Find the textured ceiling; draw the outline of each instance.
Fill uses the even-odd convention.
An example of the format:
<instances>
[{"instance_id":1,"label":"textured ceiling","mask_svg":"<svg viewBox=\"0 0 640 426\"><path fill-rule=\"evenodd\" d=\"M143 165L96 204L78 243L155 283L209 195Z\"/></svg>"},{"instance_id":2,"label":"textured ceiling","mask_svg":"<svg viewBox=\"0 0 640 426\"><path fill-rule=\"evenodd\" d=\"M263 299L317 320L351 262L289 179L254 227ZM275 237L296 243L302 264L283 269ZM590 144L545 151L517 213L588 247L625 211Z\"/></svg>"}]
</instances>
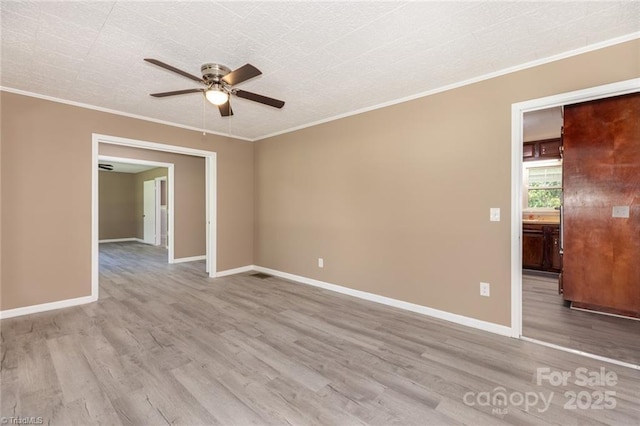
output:
<instances>
[{"instance_id":1,"label":"textured ceiling","mask_svg":"<svg viewBox=\"0 0 640 426\"><path fill-rule=\"evenodd\" d=\"M101 159L99 159L99 164L104 164L113 166L113 169L110 171L99 169L100 172L108 173L112 172L125 173L130 173L134 174L153 169L160 166L138 164L134 163L129 163L117 162Z\"/></svg>"},{"instance_id":2,"label":"textured ceiling","mask_svg":"<svg viewBox=\"0 0 640 426\"><path fill-rule=\"evenodd\" d=\"M198 128L239 137L253 139L397 100L497 71L640 31L640 2L140 2L15 2L1 1L2 56L1 86ZM142 61L144 57L155 58L199 76L201 63L218 62L234 69L250 62L264 73L238 87L287 101L282 111L241 99L231 99L235 116L223 119L211 104L204 105L202 95L192 94L160 99L149 97L149 93L198 87L195 82Z\"/></svg>"}]
</instances>

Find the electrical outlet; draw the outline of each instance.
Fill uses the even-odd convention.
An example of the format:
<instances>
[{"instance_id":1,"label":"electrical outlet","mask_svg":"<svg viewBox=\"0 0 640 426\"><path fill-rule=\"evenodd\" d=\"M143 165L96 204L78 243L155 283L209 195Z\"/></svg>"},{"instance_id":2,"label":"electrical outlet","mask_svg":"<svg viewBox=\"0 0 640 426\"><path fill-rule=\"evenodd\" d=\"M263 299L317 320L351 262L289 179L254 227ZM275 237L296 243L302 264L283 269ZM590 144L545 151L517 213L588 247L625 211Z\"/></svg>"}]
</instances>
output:
<instances>
[{"instance_id":1,"label":"electrical outlet","mask_svg":"<svg viewBox=\"0 0 640 426\"><path fill-rule=\"evenodd\" d=\"M319 268L323 268L324 267L324 263L323 258L318 258L318 266Z\"/></svg>"},{"instance_id":2,"label":"electrical outlet","mask_svg":"<svg viewBox=\"0 0 640 426\"><path fill-rule=\"evenodd\" d=\"M480 282L480 295L482 296L489 297L490 295L490 283Z\"/></svg>"}]
</instances>

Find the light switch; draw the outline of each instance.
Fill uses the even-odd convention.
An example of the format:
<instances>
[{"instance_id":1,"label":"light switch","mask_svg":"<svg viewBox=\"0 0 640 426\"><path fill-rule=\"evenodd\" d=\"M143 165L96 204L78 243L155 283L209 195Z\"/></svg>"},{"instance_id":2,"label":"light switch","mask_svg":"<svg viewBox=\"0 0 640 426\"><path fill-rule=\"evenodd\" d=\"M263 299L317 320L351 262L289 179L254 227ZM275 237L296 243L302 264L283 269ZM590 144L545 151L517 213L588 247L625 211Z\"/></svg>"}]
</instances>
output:
<instances>
[{"instance_id":1,"label":"light switch","mask_svg":"<svg viewBox=\"0 0 640 426\"><path fill-rule=\"evenodd\" d=\"M490 221L500 222L500 208L490 208Z\"/></svg>"},{"instance_id":2,"label":"light switch","mask_svg":"<svg viewBox=\"0 0 640 426\"><path fill-rule=\"evenodd\" d=\"M629 214L630 210L629 211L629 206L613 206L612 211L612 217L617 218L629 218Z\"/></svg>"}]
</instances>

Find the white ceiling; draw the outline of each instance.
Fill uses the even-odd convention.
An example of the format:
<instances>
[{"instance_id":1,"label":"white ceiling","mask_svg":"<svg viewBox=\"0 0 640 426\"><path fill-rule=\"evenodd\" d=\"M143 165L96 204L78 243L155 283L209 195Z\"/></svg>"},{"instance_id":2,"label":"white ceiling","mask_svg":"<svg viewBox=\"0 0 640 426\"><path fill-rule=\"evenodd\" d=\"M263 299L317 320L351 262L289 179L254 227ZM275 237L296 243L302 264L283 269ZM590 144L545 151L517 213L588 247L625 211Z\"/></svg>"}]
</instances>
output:
<instances>
[{"instance_id":1,"label":"white ceiling","mask_svg":"<svg viewBox=\"0 0 640 426\"><path fill-rule=\"evenodd\" d=\"M116 162L105 160L99 160L99 164L107 164L113 166L113 170L109 171L99 169L99 171L107 173L111 172L128 173L138 173L159 167L160 166L138 164L134 163L128 163Z\"/></svg>"},{"instance_id":2,"label":"white ceiling","mask_svg":"<svg viewBox=\"0 0 640 426\"><path fill-rule=\"evenodd\" d=\"M563 114L562 107L554 107L525 113L523 119L523 137L524 141L532 141L560 137L563 124Z\"/></svg>"},{"instance_id":3,"label":"white ceiling","mask_svg":"<svg viewBox=\"0 0 640 426\"><path fill-rule=\"evenodd\" d=\"M202 129L203 123L208 131L253 139L384 104L477 77L640 31L640 2L323 2L131 2L127 1L17 2L1 1L2 51L1 86ZM192 94L159 99L150 97L150 93L198 87L195 82L142 61L144 57L158 59L198 76L202 62L219 62L233 69L250 62L264 73L238 87L287 101L282 111L238 98L232 100L235 116L223 119L213 105L204 105L202 95Z\"/></svg>"}]
</instances>

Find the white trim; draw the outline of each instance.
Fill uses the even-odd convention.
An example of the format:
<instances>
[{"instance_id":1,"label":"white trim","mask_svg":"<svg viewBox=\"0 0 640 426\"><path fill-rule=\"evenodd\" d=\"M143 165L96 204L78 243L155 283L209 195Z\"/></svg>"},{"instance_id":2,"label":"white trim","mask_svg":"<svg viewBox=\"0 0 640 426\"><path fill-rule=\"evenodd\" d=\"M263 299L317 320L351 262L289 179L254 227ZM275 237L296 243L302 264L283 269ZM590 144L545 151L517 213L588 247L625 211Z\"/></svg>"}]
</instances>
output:
<instances>
[{"instance_id":1,"label":"white trim","mask_svg":"<svg viewBox=\"0 0 640 426\"><path fill-rule=\"evenodd\" d=\"M522 174L523 116L525 112L533 111L603 98L616 96L640 91L640 78L627 80L585 89L555 95L512 104L511 135L512 133L511 196L512 205L511 212L511 335L518 338L522 338L522 266L521 261L522 246L521 242L522 236L522 197L523 185Z\"/></svg>"},{"instance_id":2,"label":"white trim","mask_svg":"<svg viewBox=\"0 0 640 426\"><path fill-rule=\"evenodd\" d=\"M280 271L259 266L253 268L258 271L301 283L352 296L362 299L390 306L436 318L462 325L501 335L508 336L512 335L510 327L480 320L444 311L399 300L321 281Z\"/></svg>"},{"instance_id":3,"label":"white trim","mask_svg":"<svg viewBox=\"0 0 640 426\"><path fill-rule=\"evenodd\" d=\"M215 156L216 152L166 144L120 137L94 133L93 137L99 140L100 143L105 143L115 145L130 146L138 148L189 155L202 157ZM137 162L136 164L147 164L152 165L156 162L151 161L130 159Z\"/></svg>"},{"instance_id":4,"label":"white trim","mask_svg":"<svg viewBox=\"0 0 640 426\"><path fill-rule=\"evenodd\" d=\"M155 179L143 180L143 183L143 236L143 242L146 244L156 246L156 236L158 216L157 213L157 183ZM150 196L153 196L152 215L150 212L148 220L147 217L146 204ZM147 229L147 223L152 220L153 227L149 226ZM151 229L153 233L151 236Z\"/></svg>"},{"instance_id":5,"label":"white trim","mask_svg":"<svg viewBox=\"0 0 640 426\"><path fill-rule=\"evenodd\" d=\"M570 309L584 312L596 315L601 315L619 318L626 319L624 320L640 321L640 318L633 317L612 313L600 311L589 309L584 308L574 307L572 302Z\"/></svg>"},{"instance_id":6,"label":"white trim","mask_svg":"<svg viewBox=\"0 0 640 426\"><path fill-rule=\"evenodd\" d=\"M168 219L167 242L166 246L168 251L168 262L172 264L175 254L174 250L175 230L175 194L174 196L175 188L175 174L174 165L168 169L167 195L168 199Z\"/></svg>"},{"instance_id":7,"label":"white trim","mask_svg":"<svg viewBox=\"0 0 640 426\"><path fill-rule=\"evenodd\" d=\"M215 156L205 157L205 198L206 220L206 232L209 237L206 242L205 252L206 260L206 271L211 278L216 277L217 265L217 253L215 245L217 240L217 197L210 194L217 193L217 162ZM210 188L215 188L212 192Z\"/></svg>"},{"instance_id":8,"label":"white trim","mask_svg":"<svg viewBox=\"0 0 640 426\"><path fill-rule=\"evenodd\" d=\"M529 342L543 346L570 353L594 359L600 361L606 362L620 366L637 370L640 370L640 365L635 364L622 361L582 351L561 346L551 343L535 339L522 336L521 340Z\"/></svg>"},{"instance_id":9,"label":"white trim","mask_svg":"<svg viewBox=\"0 0 640 426\"><path fill-rule=\"evenodd\" d=\"M522 64L493 72L459 82L394 100L312 122L253 138L248 138L226 133L205 130L191 126L176 123L92 105L8 87L0 86L0 91L4 91L17 94L89 109L171 126L237 139L252 142L299 130L328 122L374 110L424 97L443 92L515 72L542 65L619 44L640 38L640 32L634 32L629 34L589 45L583 47Z\"/></svg>"},{"instance_id":10,"label":"white trim","mask_svg":"<svg viewBox=\"0 0 640 426\"><path fill-rule=\"evenodd\" d=\"M136 237L132 237L130 238L125 238L107 239L103 239L98 241L100 244L105 243L125 242L141 242L143 241Z\"/></svg>"},{"instance_id":11,"label":"white trim","mask_svg":"<svg viewBox=\"0 0 640 426\"><path fill-rule=\"evenodd\" d=\"M0 319L6 319L14 317L37 313L75 306L89 303L97 301L97 295L87 296L81 297L34 305L1 311L0 312Z\"/></svg>"},{"instance_id":12,"label":"white trim","mask_svg":"<svg viewBox=\"0 0 640 426\"><path fill-rule=\"evenodd\" d=\"M161 203L162 196L161 183L163 181L167 182L167 176L163 176L161 177L157 177L154 179L156 187L155 188L156 192L155 213L156 217L155 236L155 245L160 247L161 243L162 233L161 216L161 212L162 208ZM167 188L167 196L168 194L168 186ZM168 227L167 230L168 233Z\"/></svg>"},{"instance_id":13,"label":"white trim","mask_svg":"<svg viewBox=\"0 0 640 426\"><path fill-rule=\"evenodd\" d=\"M195 256L179 258L173 259L173 262L170 262L175 264L178 263L182 263L195 261L206 260L206 255L198 255L200 256Z\"/></svg>"},{"instance_id":14,"label":"white trim","mask_svg":"<svg viewBox=\"0 0 640 426\"><path fill-rule=\"evenodd\" d=\"M185 129L196 131L200 133L204 132L210 134L238 139L251 142L256 140L239 136L204 129L149 117L112 109L70 100L68 100L51 96L8 87L4 86L0 86L0 91L3 91L16 94L74 106L78 107L127 117Z\"/></svg>"},{"instance_id":15,"label":"white trim","mask_svg":"<svg viewBox=\"0 0 640 426\"><path fill-rule=\"evenodd\" d=\"M217 272L215 277L221 277L238 274L253 271L256 269L256 265L249 265L241 267L226 270Z\"/></svg>"},{"instance_id":16,"label":"white trim","mask_svg":"<svg viewBox=\"0 0 640 426\"><path fill-rule=\"evenodd\" d=\"M394 100L375 105L305 124L272 133L253 139L255 141L272 137L329 122L348 117L402 103L440 93L476 83L538 66L564 59L597 50L626 42L640 38L640 32L636 32L626 35L565 52L493 72L469 79Z\"/></svg>"},{"instance_id":17,"label":"white trim","mask_svg":"<svg viewBox=\"0 0 640 426\"><path fill-rule=\"evenodd\" d=\"M91 170L92 176L91 189L91 222L92 226L91 243L91 297L97 300L99 296L99 208L99 174L98 170L99 158L99 152L97 140L93 136L92 141L92 149Z\"/></svg>"}]
</instances>

